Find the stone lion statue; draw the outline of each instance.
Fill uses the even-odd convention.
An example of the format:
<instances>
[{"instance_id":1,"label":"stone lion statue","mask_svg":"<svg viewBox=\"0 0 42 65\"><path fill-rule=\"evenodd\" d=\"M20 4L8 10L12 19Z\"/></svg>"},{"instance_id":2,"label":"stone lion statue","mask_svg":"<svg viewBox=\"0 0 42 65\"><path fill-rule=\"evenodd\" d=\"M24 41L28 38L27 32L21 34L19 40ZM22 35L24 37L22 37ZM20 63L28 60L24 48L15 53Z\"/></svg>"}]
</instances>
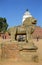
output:
<instances>
[{"instance_id":1,"label":"stone lion statue","mask_svg":"<svg viewBox=\"0 0 42 65\"><path fill-rule=\"evenodd\" d=\"M27 17L21 26L17 26L9 29L8 31L11 35L11 39L14 40L16 40L17 35L24 35L25 33L26 37L26 38L27 43L30 38L31 40L31 34L34 32L36 23L37 22L35 18L31 17L28 18Z\"/></svg>"}]
</instances>

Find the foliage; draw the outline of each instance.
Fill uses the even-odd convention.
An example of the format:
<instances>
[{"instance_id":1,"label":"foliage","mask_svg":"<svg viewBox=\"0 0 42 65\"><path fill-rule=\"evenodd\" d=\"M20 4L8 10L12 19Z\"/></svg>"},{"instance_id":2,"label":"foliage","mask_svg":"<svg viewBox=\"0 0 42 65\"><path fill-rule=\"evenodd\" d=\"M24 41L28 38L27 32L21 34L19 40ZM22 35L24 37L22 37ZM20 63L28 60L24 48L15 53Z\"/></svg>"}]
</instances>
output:
<instances>
[{"instance_id":1,"label":"foliage","mask_svg":"<svg viewBox=\"0 0 42 65\"><path fill-rule=\"evenodd\" d=\"M4 18L0 17L0 32L5 32L7 30L8 26L6 18Z\"/></svg>"}]
</instances>

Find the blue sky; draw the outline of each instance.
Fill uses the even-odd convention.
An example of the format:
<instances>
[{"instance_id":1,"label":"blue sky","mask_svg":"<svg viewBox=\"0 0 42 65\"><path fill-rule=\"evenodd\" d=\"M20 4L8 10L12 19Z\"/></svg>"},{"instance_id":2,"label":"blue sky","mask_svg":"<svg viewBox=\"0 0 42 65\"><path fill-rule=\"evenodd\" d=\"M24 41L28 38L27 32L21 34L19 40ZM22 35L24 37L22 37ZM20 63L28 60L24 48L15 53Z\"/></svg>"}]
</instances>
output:
<instances>
[{"instance_id":1,"label":"blue sky","mask_svg":"<svg viewBox=\"0 0 42 65\"><path fill-rule=\"evenodd\" d=\"M37 19L37 25L42 27L42 0L0 0L0 17L5 17L6 18L9 25L9 27L14 26L21 25L22 23L22 17L24 13L26 10L27 8L29 10L33 17Z\"/></svg>"}]
</instances>

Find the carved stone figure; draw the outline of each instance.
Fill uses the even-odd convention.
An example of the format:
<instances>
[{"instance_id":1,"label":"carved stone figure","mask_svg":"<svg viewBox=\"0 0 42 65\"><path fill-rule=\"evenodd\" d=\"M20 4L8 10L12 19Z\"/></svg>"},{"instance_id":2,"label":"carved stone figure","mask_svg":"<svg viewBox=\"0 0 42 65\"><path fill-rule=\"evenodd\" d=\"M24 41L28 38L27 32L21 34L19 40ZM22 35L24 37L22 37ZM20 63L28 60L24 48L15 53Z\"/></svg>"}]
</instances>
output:
<instances>
[{"instance_id":1,"label":"carved stone figure","mask_svg":"<svg viewBox=\"0 0 42 65\"><path fill-rule=\"evenodd\" d=\"M24 43L23 39L23 35L25 35L25 41L27 44L28 42L27 46L32 48L37 49L34 44L32 40L32 33L34 32L35 28L37 22L35 18L31 17L28 18L27 17L21 26L14 27L8 30L8 31L11 35L11 40L13 40L14 41L18 41L18 42L18 44L20 40L21 42L22 40ZM19 40L19 41L18 40L17 39L17 35L18 36L20 37L18 38Z\"/></svg>"},{"instance_id":2,"label":"carved stone figure","mask_svg":"<svg viewBox=\"0 0 42 65\"><path fill-rule=\"evenodd\" d=\"M25 35L26 33L26 41L30 41L28 40L31 39L31 34L34 32L36 23L37 22L36 19L35 19L32 17L28 18L26 18L26 19L22 25L20 26L14 27L8 30L8 31L11 35L11 38L15 40L16 40L16 36L19 35L23 35L24 34Z\"/></svg>"}]
</instances>

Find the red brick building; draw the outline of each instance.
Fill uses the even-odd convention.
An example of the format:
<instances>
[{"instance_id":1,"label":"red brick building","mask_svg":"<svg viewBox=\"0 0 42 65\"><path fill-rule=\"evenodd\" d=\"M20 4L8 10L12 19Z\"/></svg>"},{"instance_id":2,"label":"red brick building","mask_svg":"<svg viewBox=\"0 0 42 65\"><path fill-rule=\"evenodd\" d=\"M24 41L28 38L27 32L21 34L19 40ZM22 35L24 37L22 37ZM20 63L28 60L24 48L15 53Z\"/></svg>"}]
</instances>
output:
<instances>
[{"instance_id":1,"label":"red brick building","mask_svg":"<svg viewBox=\"0 0 42 65\"><path fill-rule=\"evenodd\" d=\"M42 28L38 26L36 26L35 30L32 35L34 39L35 38L39 38L42 39Z\"/></svg>"}]
</instances>

